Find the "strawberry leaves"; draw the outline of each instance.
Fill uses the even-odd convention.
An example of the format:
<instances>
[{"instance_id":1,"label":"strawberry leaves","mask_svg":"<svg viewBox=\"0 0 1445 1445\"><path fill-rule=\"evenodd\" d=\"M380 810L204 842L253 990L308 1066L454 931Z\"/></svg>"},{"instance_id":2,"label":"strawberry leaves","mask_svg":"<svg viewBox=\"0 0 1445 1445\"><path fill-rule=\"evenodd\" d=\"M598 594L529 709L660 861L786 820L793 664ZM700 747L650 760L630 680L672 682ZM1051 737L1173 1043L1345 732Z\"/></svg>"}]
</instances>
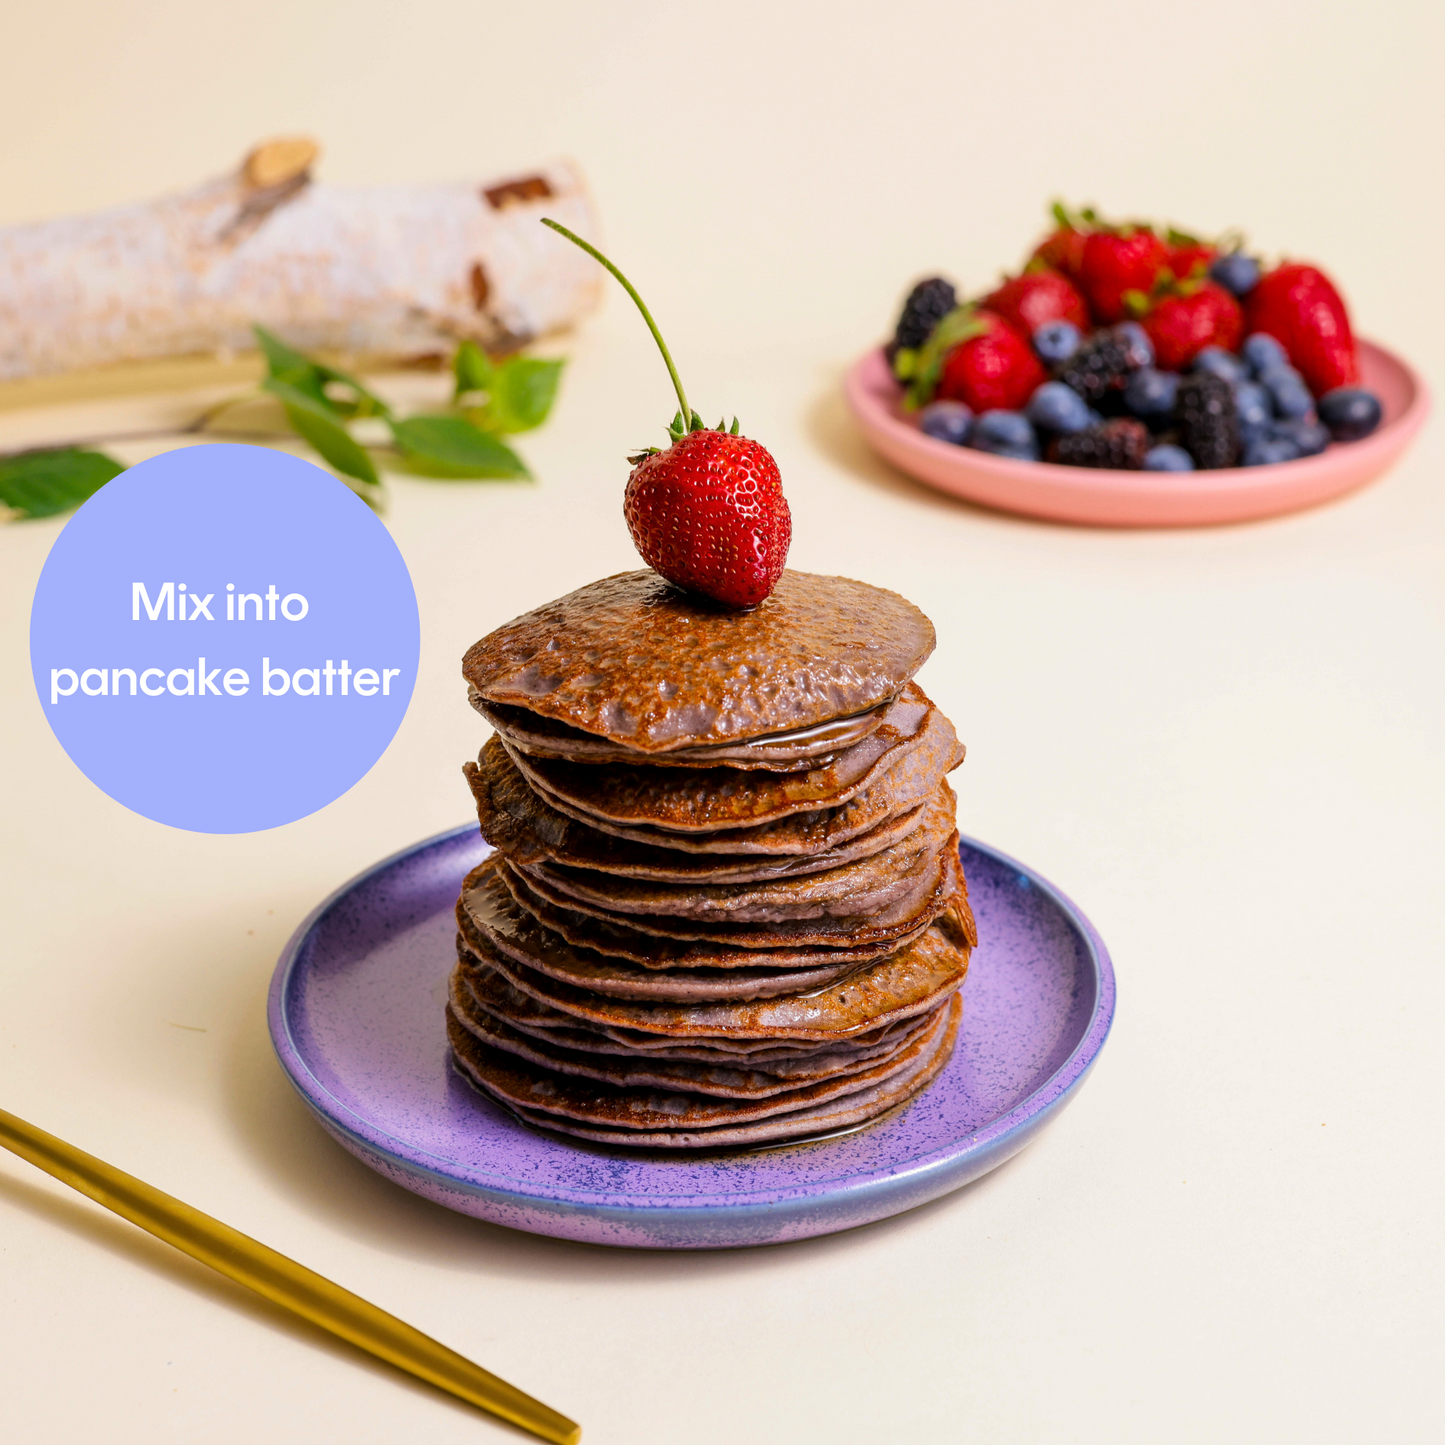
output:
<instances>
[{"instance_id":1,"label":"strawberry leaves","mask_svg":"<svg viewBox=\"0 0 1445 1445\"><path fill-rule=\"evenodd\" d=\"M683 427L682 412L678 411L667 429L672 444L677 444L691 433L703 431L715 431L721 434L739 436L739 422L737 416L733 418L730 431L725 417L721 418L715 428L707 428L698 413L693 411L688 425ZM647 448L637 454L644 456L656 452L658 448Z\"/></svg>"},{"instance_id":2,"label":"strawberry leaves","mask_svg":"<svg viewBox=\"0 0 1445 1445\"><path fill-rule=\"evenodd\" d=\"M692 411L688 423L684 425L683 414L680 410L675 415L667 430L673 444L680 442L689 433L707 429L696 411Z\"/></svg>"}]
</instances>

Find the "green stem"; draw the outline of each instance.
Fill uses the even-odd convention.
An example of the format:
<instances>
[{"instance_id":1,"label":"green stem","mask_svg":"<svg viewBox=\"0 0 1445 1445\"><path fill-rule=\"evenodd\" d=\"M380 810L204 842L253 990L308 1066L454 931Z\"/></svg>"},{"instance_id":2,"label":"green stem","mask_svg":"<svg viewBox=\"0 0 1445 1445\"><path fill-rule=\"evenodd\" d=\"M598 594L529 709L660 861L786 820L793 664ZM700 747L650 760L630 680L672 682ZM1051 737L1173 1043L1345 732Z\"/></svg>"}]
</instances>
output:
<instances>
[{"instance_id":1,"label":"green stem","mask_svg":"<svg viewBox=\"0 0 1445 1445\"><path fill-rule=\"evenodd\" d=\"M594 258L619 281L639 309L657 344L665 362L679 401L684 432L690 430L692 413L676 369L667 347L647 307L634 287L613 263L592 245L561 224L549 218L541 218L542 223L565 237Z\"/></svg>"}]
</instances>

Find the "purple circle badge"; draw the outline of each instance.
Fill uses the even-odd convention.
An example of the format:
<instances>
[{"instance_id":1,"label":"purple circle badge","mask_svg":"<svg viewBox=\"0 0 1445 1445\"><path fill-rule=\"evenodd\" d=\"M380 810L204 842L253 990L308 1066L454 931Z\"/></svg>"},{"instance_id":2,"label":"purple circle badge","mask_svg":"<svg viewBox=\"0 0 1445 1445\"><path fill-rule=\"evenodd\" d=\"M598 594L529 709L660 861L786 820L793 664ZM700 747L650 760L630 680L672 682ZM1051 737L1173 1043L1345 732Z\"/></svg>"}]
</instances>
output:
<instances>
[{"instance_id":1,"label":"purple circle badge","mask_svg":"<svg viewBox=\"0 0 1445 1445\"><path fill-rule=\"evenodd\" d=\"M154 821L197 832L236 833L270 828L307 816L347 791L375 764L397 730L413 692L419 656L419 623L414 590L400 551L376 515L342 482L314 464L274 450L240 445L204 445L173 451L130 468L95 493L62 530L42 570L31 613L31 671L49 723L71 760L110 797Z\"/></svg>"}]
</instances>

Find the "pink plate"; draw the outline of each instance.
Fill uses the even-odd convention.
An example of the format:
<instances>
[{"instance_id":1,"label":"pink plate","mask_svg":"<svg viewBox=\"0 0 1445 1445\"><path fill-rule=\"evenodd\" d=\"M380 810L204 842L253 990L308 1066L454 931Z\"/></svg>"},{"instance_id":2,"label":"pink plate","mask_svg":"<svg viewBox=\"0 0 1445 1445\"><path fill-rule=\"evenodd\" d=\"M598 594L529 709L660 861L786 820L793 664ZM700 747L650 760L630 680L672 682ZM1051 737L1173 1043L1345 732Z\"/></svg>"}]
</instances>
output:
<instances>
[{"instance_id":1,"label":"pink plate","mask_svg":"<svg viewBox=\"0 0 1445 1445\"><path fill-rule=\"evenodd\" d=\"M915 479L993 508L1065 522L1112 527L1198 526L1244 521L1302 509L1349 492L1379 477L1398 459L1423 424L1430 405L1423 382L1405 362L1379 346L1360 341L1362 384L1380 397L1385 417L1376 432L1361 441L1333 444L1321 455L1269 466L1177 473L1085 469L1001 458L927 437L901 411L899 390L879 349L862 357L845 377L845 398L871 445L885 458Z\"/></svg>"}]
</instances>

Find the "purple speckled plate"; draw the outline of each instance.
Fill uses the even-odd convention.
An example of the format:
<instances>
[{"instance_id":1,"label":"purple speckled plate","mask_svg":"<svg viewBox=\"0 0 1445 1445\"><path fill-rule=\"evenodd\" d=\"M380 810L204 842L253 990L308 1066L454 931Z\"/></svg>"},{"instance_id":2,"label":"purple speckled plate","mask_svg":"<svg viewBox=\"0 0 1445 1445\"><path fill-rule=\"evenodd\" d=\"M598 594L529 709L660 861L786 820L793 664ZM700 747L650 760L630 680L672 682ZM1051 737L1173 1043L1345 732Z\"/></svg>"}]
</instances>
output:
<instances>
[{"instance_id":1,"label":"purple speckled plate","mask_svg":"<svg viewBox=\"0 0 1445 1445\"><path fill-rule=\"evenodd\" d=\"M960 846L981 938L964 991L964 1013L958 1044L945 1070L921 1096L874 1125L816 1142L704 1157L642 1156L579 1144L533 1131L471 1089L449 1066L443 1021L446 979L454 960L454 904L462 879L489 851L473 823L415 845L379 863L339 889L302 924L280 958L269 997L269 1026L282 1067L325 1129L357 1157L395 1182L450 1208L514 1228L599 1244L656 1248L719 1248L774 1243L838 1231L902 1212L970 1182L1018 1152L1073 1097L1105 1041L1114 1011L1115 981L1104 944L1072 902L1032 871L976 841Z\"/></svg>"}]
</instances>

